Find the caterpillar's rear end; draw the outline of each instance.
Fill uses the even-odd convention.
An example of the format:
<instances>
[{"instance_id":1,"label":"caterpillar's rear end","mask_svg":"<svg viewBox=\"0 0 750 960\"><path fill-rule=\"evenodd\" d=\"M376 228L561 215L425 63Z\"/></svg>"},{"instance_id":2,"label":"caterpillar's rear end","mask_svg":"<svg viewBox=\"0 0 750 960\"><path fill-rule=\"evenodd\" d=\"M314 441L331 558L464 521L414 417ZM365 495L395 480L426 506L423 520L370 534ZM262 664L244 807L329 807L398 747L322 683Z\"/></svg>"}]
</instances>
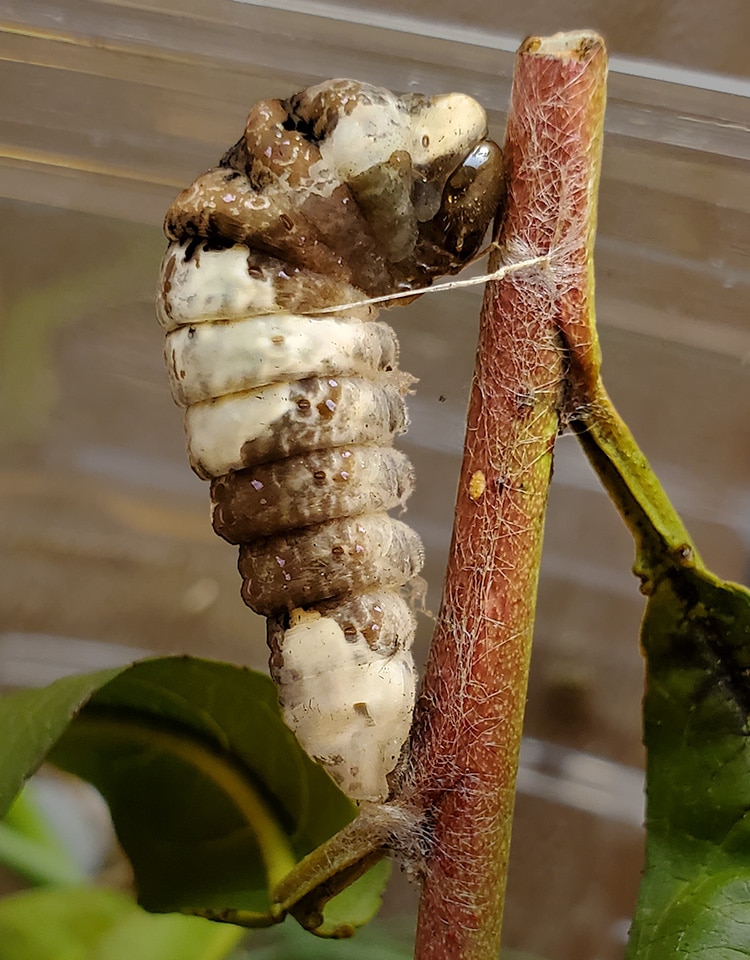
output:
<instances>
[{"instance_id":1,"label":"caterpillar's rear end","mask_svg":"<svg viewBox=\"0 0 750 960\"><path fill-rule=\"evenodd\" d=\"M286 101L263 101L252 108L243 138L175 200L164 224L170 243L163 263L157 315L167 332L166 355L173 397L184 408L190 462L198 475L211 481L214 530L239 548L243 600L268 619L271 673L278 684L284 718L305 748L353 799L384 800L411 723L417 681L410 650L416 628L408 588L423 566L423 549L415 531L386 512L403 504L413 488L412 467L391 441L408 426L404 398L413 379L397 369L397 338L368 305L328 312L330 307L426 286L439 274L456 272L476 253L499 202L502 186L500 150L486 136L485 112L464 95L396 97L387 90L340 79L309 88Z\"/></svg>"}]
</instances>

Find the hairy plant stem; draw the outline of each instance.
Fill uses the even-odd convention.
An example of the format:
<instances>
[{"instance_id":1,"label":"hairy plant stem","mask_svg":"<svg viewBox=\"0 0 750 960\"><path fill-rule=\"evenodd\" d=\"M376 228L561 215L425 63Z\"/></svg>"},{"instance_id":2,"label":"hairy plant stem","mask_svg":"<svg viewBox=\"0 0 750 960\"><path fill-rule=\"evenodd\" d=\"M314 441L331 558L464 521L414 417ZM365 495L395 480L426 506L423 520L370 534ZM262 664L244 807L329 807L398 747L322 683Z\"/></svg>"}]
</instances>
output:
<instances>
[{"instance_id":1,"label":"hairy plant stem","mask_svg":"<svg viewBox=\"0 0 750 960\"><path fill-rule=\"evenodd\" d=\"M593 317L593 243L607 59L602 40L586 32L526 41L519 51L505 141L509 206L501 224L495 267L542 254L550 259L547 266L512 275L489 286L485 297L445 591L413 728L411 769L395 800L424 813L427 847L416 946L417 960L485 960L498 956L519 748L525 700L546 501L551 474L554 441L576 378L598 377L599 355L589 322Z\"/></svg>"}]
</instances>

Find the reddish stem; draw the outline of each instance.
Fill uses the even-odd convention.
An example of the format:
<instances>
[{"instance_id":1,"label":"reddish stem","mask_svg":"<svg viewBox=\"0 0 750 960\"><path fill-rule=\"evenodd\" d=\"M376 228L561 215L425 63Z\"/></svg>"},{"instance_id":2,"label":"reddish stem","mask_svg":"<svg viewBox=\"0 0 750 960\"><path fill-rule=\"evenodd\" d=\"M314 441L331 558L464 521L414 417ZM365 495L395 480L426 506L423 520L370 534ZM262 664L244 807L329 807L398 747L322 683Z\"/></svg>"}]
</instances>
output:
<instances>
[{"instance_id":1,"label":"reddish stem","mask_svg":"<svg viewBox=\"0 0 750 960\"><path fill-rule=\"evenodd\" d=\"M590 32L524 42L518 56L505 143L509 205L502 227L498 265L550 253L550 266L514 274L490 286L485 297L445 592L417 710L410 777L398 800L426 812L428 846L418 926L417 960L485 960L498 954L518 755L524 709L545 508L551 472L552 452L565 399L566 376L589 377L598 370L598 354L588 326L593 299L591 263L606 62L603 42Z\"/></svg>"}]
</instances>

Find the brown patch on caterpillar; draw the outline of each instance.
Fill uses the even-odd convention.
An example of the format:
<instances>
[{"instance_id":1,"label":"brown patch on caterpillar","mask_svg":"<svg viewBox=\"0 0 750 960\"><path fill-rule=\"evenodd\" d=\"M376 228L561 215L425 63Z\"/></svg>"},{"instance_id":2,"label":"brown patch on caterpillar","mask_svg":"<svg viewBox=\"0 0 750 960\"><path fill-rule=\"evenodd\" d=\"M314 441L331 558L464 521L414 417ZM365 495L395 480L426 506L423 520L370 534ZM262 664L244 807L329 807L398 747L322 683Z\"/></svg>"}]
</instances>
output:
<instances>
[{"instance_id":1,"label":"brown patch on caterpillar","mask_svg":"<svg viewBox=\"0 0 750 960\"><path fill-rule=\"evenodd\" d=\"M297 119L298 123L304 124L309 136L319 141L331 135L335 129L341 116L347 116L366 99L370 103L386 104L389 96L394 96L388 91L348 79L335 79L305 89L293 95L285 101L289 114Z\"/></svg>"},{"instance_id":2,"label":"brown patch on caterpillar","mask_svg":"<svg viewBox=\"0 0 750 960\"><path fill-rule=\"evenodd\" d=\"M372 223L363 216L350 189L342 186L325 198L311 192L299 207L304 216L315 223L333 254L349 267L348 281L371 296L385 295L392 292L397 283L396 276L388 260L387 252L371 232Z\"/></svg>"},{"instance_id":3,"label":"brown patch on caterpillar","mask_svg":"<svg viewBox=\"0 0 750 960\"><path fill-rule=\"evenodd\" d=\"M368 726L374 726L375 722L370 713L366 702L361 701L353 703L353 708L355 713L364 719Z\"/></svg>"},{"instance_id":4,"label":"brown patch on caterpillar","mask_svg":"<svg viewBox=\"0 0 750 960\"><path fill-rule=\"evenodd\" d=\"M193 237L224 245L244 244L302 269L309 269L348 283L353 273L326 244L315 223L308 219L290 199L287 190L273 183L259 192L247 178L223 168L214 168L201 176L173 202L165 222L165 231L168 237L177 240Z\"/></svg>"},{"instance_id":5,"label":"brown patch on caterpillar","mask_svg":"<svg viewBox=\"0 0 750 960\"><path fill-rule=\"evenodd\" d=\"M372 650L386 656L398 650L407 650L411 644L416 628L416 619L411 605L397 590L374 589L343 600L322 601L311 608L322 616L334 619L341 627L347 642L355 643L363 642Z\"/></svg>"},{"instance_id":6,"label":"brown patch on caterpillar","mask_svg":"<svg viewBox=\"0 0 750 960\"><path fill-rule=\"evenodd\" d=\"M338 380L329 377L327 384L330 389L327 395L317 403L317 408L319 415L323 420L333 418L339 403L341 395L341 388Z\"/></svg>"},{"instance_id":7,"label":"brown patch on caterpillar","mask_svg":"<svg viewBox=\"0 0 750 960\"><path fill-rule=\"evenodd\" d=\"M169 295L172 285L172 280L176 267L176 258L174 254L167 257L162 274L162 296L165 301L168 301Z\"/></svg>"},{"instance_id":8,"label":"brown patch on caterpillar","mask_svg":"<svg viewBox=\"0 0 750 960\"><path fill-rule=\"evenodd\" d=\"M387 251L388 260L398 263L413 255L418 235L418 223L411 197L413 186L411 157L406 151L393 151L388 160L373 166L355 177L349 183L349 188L370 225L371 230L381 247Z\"/></svg>"},{"instance_id":9,"label":"brown patch on caterpillar","mask_svg":"<svg viewBox=\"0 0 750 960\"><path fill-rule=\"evenodd\" d=\"M350 444L389 444L394 434L406 430L407 419L401 385L381 384L358 378L342 378L338 381L341 392L339 405L333 411L326 407L326 416L320 416L317 406L331 395L327 379L314 378L294 383L275 384L190 405L186 410L185 422L191 466L199 476L209 479L226 473L317 449Z\"/></svg>"},{"instance_id":10,"label":"brown patch on caterpillar","mask_svg":"<svg viewBox=\"0 0 750 960\"><path fill-rule=\"evenodd\" d=\"M291 195L298 203L298 208L306 223L312 223L322 240L339 261L349 266L349 280L361 289L385 293L392 289L393 278L377 238L372 236L368 219L354 202L349 186L341 183L333 187L321 185L319 169L324 162L318 147L294 127L294 121L280 101L264 101L254 107L248 118L245 133L248 153L252 156L252 168L248 173L252 181L261 167L266 173L265 184L276 183L294 191ZM304 260L295 261L302 267L317 269L315 264L305 256ZM287 216L286 229L294 228L291 219Z\"/></svg>"},{"instance_id":11,"label":"brown patch on caterpillar","mask_svg":"<svg viewBox=\"0 0 750 960\"><path fill-rule=\"evenodd\" d=\"M352 443L388 443L395 433L404 431L407 423L406 409L400 390L387 384L380 386L366 381L342 378L337 384L335 395L339 403L332 411L325 403L333 394L327 378L309 378L288 386L288 410L273 423L273 429L268 434L245 441L240 451L239 462L246 467L312 450Z\"/></svg>"},{"instance_id":12,"label":"brown patch on caterpillar","mask_svg":"<svg viewBox=\"0 0 750 960\"><path fill-rule=\"evenodd\" d=\"M235 149L229 158L234 168L217 167L203 176L173 204L173 215L166 220L168 236L195 235L238 243L248 243L295 266L350 282L373 295L389 292L394 280L380 248L346 185L334 181L324 189L319 184L320 175L310 169L323 162L317 147L288 125L289 118L280 101L263 101L254 107L247 120L244 150Z\"/></svg>"},{"instance_id":13,"label":"brown patch on caterpillar","mask_svg":"<svg viewBox=\"0 0 750 960\"><path fill-rule=\"evenodd\" d=\"M237 544L284 531L312 525L333 518L385 511L404 503L413 488L413 469L406 456L390 447L352 445L323 450L260 465L248 470L231 473L213 481L211 487L214 531L230 542Z\"/></svg>"},{"instance_id":14,"label":"brown patch on caterpillar","mask_svg":"<svg viewBox=\"0 0 750 960\"><path fill-rule=\"evenodd\" d=\"M344 597L382 585L398 587L417 575L422 568L424 555L420 538L411 528L383 513L333 520L308 528L241 545L238 567L243 580L242 598L255 612L270 616L281 610L308 606L333 597Z\"/></svg>"},{"instance_id":15,"label":"brown patch on caterpillar","mask_svg":"<svg viewBox=\"0 0 750 960\"><path fill-rule=\"evenodd\" d=\"M320 161L321 157L318 147L298 131L290 128L289 113L280 100L265 100L255 104L250 111L246 123L244 137L249 166L242 170L251 180L264 181L261 171L266 171L270 176L270 182L277 182L282 175L292 192L308 186L311 165Z\"/></svg>"},{"instance_id":16,"label":"brown patch on caterpillar","mask_svg":"<svg viewBox=\"0 0 750 960\"><path fill-rule=\"evenodd\" d=\"M296 271L290 276L280 272L274 280L276 291L276 301L280 312L303 314L313 313L319 309L338 304L349 304L363 299L362 291L350 284L314 273ZM359 317L365 320L374 314L373 307L365 306L353 309L347 308L344 312L349 316Z\"/></svg>"}]
</instances>

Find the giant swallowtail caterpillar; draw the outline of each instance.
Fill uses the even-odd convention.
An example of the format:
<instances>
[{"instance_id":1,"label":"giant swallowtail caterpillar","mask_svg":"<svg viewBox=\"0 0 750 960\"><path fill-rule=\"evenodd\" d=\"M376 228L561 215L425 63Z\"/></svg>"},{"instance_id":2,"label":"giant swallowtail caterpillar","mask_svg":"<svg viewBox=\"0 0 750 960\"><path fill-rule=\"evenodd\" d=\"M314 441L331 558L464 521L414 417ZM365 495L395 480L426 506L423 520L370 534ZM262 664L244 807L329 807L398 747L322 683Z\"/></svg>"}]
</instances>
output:
<instances>
[{"instance_id":1,"label":"giant swallowtail caterpillar","mask_svg":"<svg viewBox=\"0 0 750 960\"><path fill-rule=\"evenodd\" d=\"M409 730L417 683L410 650L416 620L404 592L422 568L424 550L415 531L386 512L404 503L414 485L409 461L391 443L407 426L404 398L412 379L397 369L398 340L370 305L330 308L429 285L436 276L456 272L476 254L497 206L501 185L499 148L486 138L486 113L467 95L397 96L382 88L338 79L302 91L285 101L267 100L253 106L242 138L173 202L164 222L169 244L162 267L157 316L166 331L166 358L174 400L183 407L190 463L199 477L210 479L214 530L238 548L243 600L267 619L271 666L286 723L347 794L357 799L383 800Z\"/></svg>"}]
</instances>

